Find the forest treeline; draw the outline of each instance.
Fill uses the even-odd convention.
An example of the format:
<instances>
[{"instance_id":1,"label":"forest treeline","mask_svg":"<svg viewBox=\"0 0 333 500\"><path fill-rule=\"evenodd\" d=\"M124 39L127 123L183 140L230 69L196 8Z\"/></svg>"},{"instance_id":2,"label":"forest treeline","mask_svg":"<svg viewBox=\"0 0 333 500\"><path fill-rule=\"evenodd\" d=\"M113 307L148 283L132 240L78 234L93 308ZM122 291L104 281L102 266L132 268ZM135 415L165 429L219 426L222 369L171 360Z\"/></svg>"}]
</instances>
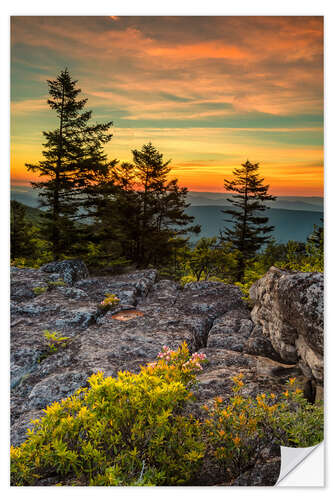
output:
<instances>
[{"instance_id":1,"label":"forest treeline","mask_svg":"<svg viewBox=\"0 0 333 500\"><path fill-rule=\"evenodd\" d=\"M264 201L274 200L259 173L259 164L247 161L234 171L232 180L225 180L225 189L231 193L231 207L223 211L233 226L213 238L201 238L195 246L190 244L190 234L200 234L200 226L194 224L194 218L186 214L188 189L179 185L177 179L169 180L170 164L152 143L142 145L141 149L132 150L132 161L120 163L117 159L109 160L104 151L104 146L112 140L111 121L101 124L91 123L91 111L85 111L87 100L80 97L81 91L66 69L54 80L48 80L49 94L48 104L56 116L58 124L55 130L42 133L45 139L42 160L35 164L26 163L28 170L40 176L40 181L31 183L39 195L41 214L38 224L31 222L26 216L24 205L11 201L11 257L13 265L37 267L47 261L69 258L82 258L92 270L117 271L129 266L140 268L152 266L159 268L162 276L179 279L183 282L205 279L216 279L231 283L238 283L246 289L272 265L293 269L323 271L323 228L315 227L306 244L298 242L289 242L285 245L276 243L271 237L272 227L264 213L268 208Z\"/></svg>"}]
</instances>

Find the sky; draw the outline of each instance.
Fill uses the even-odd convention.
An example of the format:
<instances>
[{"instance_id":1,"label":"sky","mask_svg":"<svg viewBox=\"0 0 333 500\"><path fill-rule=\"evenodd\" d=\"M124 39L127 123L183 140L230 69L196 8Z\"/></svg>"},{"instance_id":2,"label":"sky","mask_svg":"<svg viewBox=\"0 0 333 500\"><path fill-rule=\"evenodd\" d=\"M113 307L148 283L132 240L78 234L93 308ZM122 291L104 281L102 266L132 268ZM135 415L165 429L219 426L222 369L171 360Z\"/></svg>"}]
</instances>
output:
<instances>
[{"instance_id":1,"label":"sky","mask_svg":"<svg viewBox=\"0 0 333 500\"><path fill-rule=\"evenodd\" d=\"M232 179L232 171L247 160L260 163L260 172L270 186L271 195L323 196L323 17L191 17L119 17L113 16L97 17L13 16L11 20L11 169L13 186L26 185L37 178L25 169L25 162L34 163L40 161L43 140L42 131L57 129L57 119L47 104L48 92L47 79L54 79L66 66L88 100L87 108L93 111L92 120L99 122L113 121L113 138L105 149L110 159L131 161L131 151L150 141L163 153L165 160L171 159L171 177L178 178L180 185L195 191L224 192L224 179Z\"/></svg>"}]
</instances>

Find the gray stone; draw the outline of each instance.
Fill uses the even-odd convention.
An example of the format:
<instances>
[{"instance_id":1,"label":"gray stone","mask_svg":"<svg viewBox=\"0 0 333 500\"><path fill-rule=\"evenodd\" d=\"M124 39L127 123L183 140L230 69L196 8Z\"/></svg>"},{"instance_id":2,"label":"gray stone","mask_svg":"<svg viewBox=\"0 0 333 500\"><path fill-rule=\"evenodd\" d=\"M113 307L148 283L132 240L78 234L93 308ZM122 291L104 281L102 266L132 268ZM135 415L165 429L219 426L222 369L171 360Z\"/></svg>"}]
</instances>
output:
<instances>
[{"instance_id":1,"label":"gray stone","mask_svg":"<svg viewBox=\"0 0 333 500\"><path fill-rule=\"evenodd\" d=\"M44 408L53 402L58 401L74 393L76 390L85 385L88 377L87 373L75 371L67 372L53 375L45 378L34 386L29 395L29 407L39 409Z\"/></svg>"},{"instance_id":2,"label":"gray stone","mask_svg":"<svg viewBox=\"0 0 333 500\"><path fill-rule=\"evenodd\" d=\"M280 457L276 457L275 459L271 459L269 462L265 463L258 462L251 470L245 472L238 477L232 484L232 486L274 486L279 478L281 465L280 461Z\"/></svg>"},{"instance_id":3,"label":"gray stone","mask_svg":"<svg viewBox=\"0 0 333 500\"><path fill-rule=\"evenodd\" d=\"M186 314L204 316L213 321L222 316L227 312L234 309L247 309L242 300L242 294L239 288L233 285L229 285L219 282L200 281L186 284L184 288L183 293L178 296L176 303L177 307L186 313Z\"/></svg>"},{"instance_id":4,"label":"gray stone","mask_svg":"<svg viewBox=\"0 0 333 500\"><path fill-rule=\"evenodd\" d=\"M243 346L243 351L248 354L264 356L277 361L283 362L281 356L275 351L269 338L263 335L262 327L260 325L256 325L253 329L250 336L246 341Z\"/></svg>"},{"instance_id":5,"label":"gray stone","mask_svg":"<svg viewBox=\"0 0 333 500\"><path fill-rule=\"evenodd\" d=\"M88 277L89 273L87 268L83 261L74 259L72 260L68 260L53 262L44 265L40 267L40 271L46 273L57 273L63 280L66 284L73 285L77 281Z\"/></svg>"},{"instance_id":6,"label":"gray stone","mask_svg":"<svg viewBox=\"0 0 333 500\"><path fill-rule=\"evenodd\" d=\"M306 273L285 271L272 267L263 278L257 281L250 289L250 297L254 304L251 315L253 322L262 326L263 333L271 342L274 349L284 361L294 363L300 358L310 368L312 375L319 383L323 383L323 314L324 300L323 291L324 281L322 273Z\"/></svg>"},{"instance_id":7,"label":"gray stone","mask_svg":"<svg viewBox=\"0 0 333 500\"><path fill-rule=\"evenodd\" d=\"M250 313L244 308L239 309L235 309L227 312L215 320L212 327L209 332L207 343L207 347L213 347L241 352L243 351L244 344L250 335L253 328L253 324L250 318Z\"/></svg>"},{"instance_id":8,"label":"gray stone","mask_svg":"<svg viewBox=\"0 0 333 500\"><path fill-rule=\"evenodd\" d=\"M80 326L84 329L96 322L97 317L100 314L96 307L92 306L93 307L84 307L76 308L73 310L69 310L65 311L65 317L60 318L55 320L55 327L60 328L66 329L72 326Z\"/></svg>"},{"instance_id":9,"label":"gray stone","mask_svg":"<svg viewBox=\"0 0 333 500\"><path fill-rule=\"evenodd\" d=\"M76 299L88 298L89 297L87 293L85 291L78 288L72 287L59 287L59 289L57 289L67 297L71 298Z\"/></svg>"},{"instance_id":10,"label":"gray stone","mask_svg":"<svg viewBox=\"0 0 333 500\"><path fill-rule=\"evenodd\" d=\"M22 349L18 349L12 353L10 361L11 370L10 372L11 384L11 388L13 388L21 382L23 378L27 376L36 366L38 360L43 351L33 348L24 348Z\"/></svg>"}]
</instances>

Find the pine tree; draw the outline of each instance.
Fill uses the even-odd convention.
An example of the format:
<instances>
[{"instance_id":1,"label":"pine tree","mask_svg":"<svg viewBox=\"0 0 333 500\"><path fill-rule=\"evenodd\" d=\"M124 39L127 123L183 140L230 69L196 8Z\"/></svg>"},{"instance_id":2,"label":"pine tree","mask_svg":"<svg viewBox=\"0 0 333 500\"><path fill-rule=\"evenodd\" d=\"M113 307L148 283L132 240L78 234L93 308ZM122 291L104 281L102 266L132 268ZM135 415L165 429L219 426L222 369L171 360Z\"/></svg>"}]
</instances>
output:
<instances>
[{"instance_id":1,"label":"pine tree","mask_svg":"<svg viewBox=\"0 0 333 500\"><path fill-rule=\"evenodd\" d=\"M314 228L312 233L308 236L307 241L309 244L313 245L318 249L323 249L324 239L324 229L322 224L322 226L318 226L317 224L314 224ZM323 218L321 218L321 223L323 224Z\"/></svg>"},{"instance_id":2,"label":"pine tree","mask_svg":"<svg viewBox=\"0 0 333 500\"><path fill-rule=\"evenodd\" d=\"M266 217L258 216L256 212L264 212L268 207L263 202L276 199L277 198L268 194L269 185L263 185L264 179L259 177L259 163L252 163L247 160L241 167L233 171L234 179L230 181L225 180L224 185L225 189L235 193L229 201L235 208L222 210L222 213L230 214L233 218L226 220L233 223L233 227L226 229L224 233L221 237L226 241L231 242L234 248L239 251L237 271L237 281L241 281L244 275L246 263L249 259L253 258L262 245L270 240L269 234L273 231L274 227L266 225L269 219Z\"/></svg>"},{"instance_id":3,"label":"pine tree","mask_svg":"<svg viewBox=\"0 0 333 500\"><path fill-rule=\"evenodd\" d=\"M154 213L158 217L157 213L158 209L156 205L164 190L164 187L167 181L167 176L170 171L169 165L170 161L163 162L163 156L150 142L142 146L141 150L132 150L135 175L135 179L139 186L140 192L140 213L138 239L137 237L136 259L139 264L143 265L150 260L147 255L147 238L150 237L150 249L158 243L151 241L152 231L156 239L157 233L151 229L155 221Z\"/></svg>"},{"instance_id":4,"label":"pine tree","mask_svg":"<svg viewBox=\"0 0 333 500\"><path fill-rule=\"evenodd\" d=\"M94 234L97 242L104 247L106 256L110 248L109 258L122 256L131 261L140 267L144 267L150 264L159 265L168 261L180 244L186 244L186 239L180 242L180 236L185 235L189 232L199 232L199 226L189 226L195 218L185 214L185 209L190 205L186 203L187 189L179 187L176 179L168 181L167 177L170 171L169 161L165 162L162 154L150 143L142 146L141 150L132 150L133 162L114 165L108 179L105 179L88 194L91 205L90 213L94 220L91 230ZM121 249L114 247L115 242L121 245ZM100 195L104 192L105 196Z\"/></svg>"},{"instance_id":5,"label":"pine tree","mask_svg":"<svg viewBox=\"0 0 333 500\"><path fill-rule=\"evenodd\" d=\"M39 190L40 206L46 208L43 212L43 236L51 242L54 259L58 260L62 254L70 252L77 239L79 228L77 220L84 218L81 210L86 188L95 182L98 175L107 175L108 170L112 167L113 162L108 162L103 150L103 146L112 139L108 129L112 126L112 121L102 124L90 124L91 111L83 111L88 99L80 99L81 89L77 88L77 81L72 80L67 68L58 75L57 80L47 80L50 98L47 102L56 115L58 122L58 127L53 131L43 132L45 139L43 155L44 159L36 164L26 164L28 170L38 173L47 180L32 183L33 187Z\"/></svg>"},{"instance_id":6,"label":"pine tree","mask_svg":"<svg viewBox=\"0 0 333 500\"><path fill-rule=\"evenodd\" d=\"M86 187L84 191L85 197L82 206L90 223L84 226L80 240L80 250L77 254L85 259L89 265L96 268L101 267L107 268L114 267L115 261L119 261L124 256L123 245L126 238L124 231L128 223L128 217L124 216L124 211L131 211L132 207L125 195L126 191L124 187L119 181L116 173L120 168L115 160L106 175L96 176L94 183Z\"/></svg>"},{"instance_id":7,"label":"pine tree","mask_svg":"<svg viewBox=\"0 0 333 500\"><path fill-rule=\"evenodd\" d=\"M188 216L184 210L190 205L186 203L187 189L179 187L177 179L166 180L171 169L169 166L170 160L164 161L161 153L150 142L142 146L141 150L133 150L134 179L138 186L137 190L139 205L136 219L137 233L136 261L140 267L150 264L156 265L166 261L171 257L175 238L190 232L199 232L200 228L196 226L187 226L194 221L194 217Z\"/></svg>"}]
</instances>

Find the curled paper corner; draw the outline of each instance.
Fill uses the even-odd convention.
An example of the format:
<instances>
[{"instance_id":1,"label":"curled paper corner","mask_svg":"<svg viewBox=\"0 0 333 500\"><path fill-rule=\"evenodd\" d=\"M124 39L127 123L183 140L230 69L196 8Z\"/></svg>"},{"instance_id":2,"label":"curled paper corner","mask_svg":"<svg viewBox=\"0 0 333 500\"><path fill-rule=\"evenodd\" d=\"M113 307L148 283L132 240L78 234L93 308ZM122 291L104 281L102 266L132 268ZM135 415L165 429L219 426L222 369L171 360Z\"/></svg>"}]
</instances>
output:
<instances>
[{"instance_id":1,"label":"curled paper corner","mask_svg":"<svg viewBox=\"0 0 333 500\"><path fill-rule=\"evenodd\" d=\"M305 448L294 448L281 446L281 463L280 474L275 486L287 487L290 486L301 486L324 487L324 442L317 444L317 445Z\"/></svg>"}]
</instances>

